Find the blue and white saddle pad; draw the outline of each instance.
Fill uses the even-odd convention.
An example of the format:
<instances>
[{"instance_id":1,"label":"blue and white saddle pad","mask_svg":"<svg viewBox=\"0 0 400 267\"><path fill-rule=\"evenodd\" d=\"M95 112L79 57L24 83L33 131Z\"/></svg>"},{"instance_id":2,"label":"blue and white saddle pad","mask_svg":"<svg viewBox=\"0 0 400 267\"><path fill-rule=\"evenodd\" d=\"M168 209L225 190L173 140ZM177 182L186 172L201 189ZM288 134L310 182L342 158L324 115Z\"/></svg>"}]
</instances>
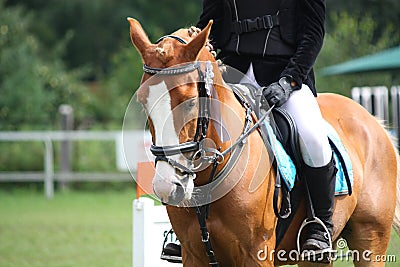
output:
<instances>
[{"instance_id":1,"label":"blue and white saddle pad","mask_svg":"<svg viewBox=\"0 0 400 267\"><path fill-rule=\"evenodd\" d=\"M294 164L292 160L285 150L282 145L277 139L274 133L272 128L268 122L264 123L268 132L269 140L274 154L276 159L279 172L283 179L289 191L294 187L296 176L296 169ZM344 160L345 165L352 185L353 183L353 170L350 158L339 136L336 131L329 123L325 121L325 124L328 132L328 136L335 145L339 151ZM335 194L336 196L348 194L349 190L344 173L342 164L338 157L336 153L334 153L335 163L336 161L336 167L338 170L336 177Z\"/></svg>"}]
</instances>

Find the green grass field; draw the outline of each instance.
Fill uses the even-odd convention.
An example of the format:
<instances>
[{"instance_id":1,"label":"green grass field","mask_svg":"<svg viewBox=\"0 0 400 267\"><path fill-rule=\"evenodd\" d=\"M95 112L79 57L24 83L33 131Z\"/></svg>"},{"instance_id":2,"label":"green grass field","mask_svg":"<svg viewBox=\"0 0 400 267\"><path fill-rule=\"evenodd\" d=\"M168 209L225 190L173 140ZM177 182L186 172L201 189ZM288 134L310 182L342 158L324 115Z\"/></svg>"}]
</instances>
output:
<instances>
[{"instance_id":1,"label":"green grass field","mask_svg":"<svg viewBox=\"0 0 400 267\"><path fill-rule=\"evenodd\" d=\"M131 266L132 244L131 246L132 234L131 226L132 220L132 211L131 204L134 197L134 190L117 192L74 192L56 193L54 200L48 201L41 192L19 191L8 193L0 190L0 267L20 267L24 266L41 267L97 266L118 267Z\"/></svg>"},{"instance_id":2,"label":"green grass field","mask_svg":"<svg viewBox=\"0 0 400 267\"><path fill-rule=\"evenodd\" d=\"M120 267L131 266L132 241L132 231L131 204L134 197L134 190L116 191L102 191L92 192L78 191L56 192L54 199L49 201L45 198L43 193L27 190L22 190L7 192L0 190L0 267L80 267ZM397 263L387 263L386 266L399 266L400 256L400 239L394 235L388 253L397 257ZM350 263L337 261L335 267L354 266Z\"/></svg>"}]
</instances>

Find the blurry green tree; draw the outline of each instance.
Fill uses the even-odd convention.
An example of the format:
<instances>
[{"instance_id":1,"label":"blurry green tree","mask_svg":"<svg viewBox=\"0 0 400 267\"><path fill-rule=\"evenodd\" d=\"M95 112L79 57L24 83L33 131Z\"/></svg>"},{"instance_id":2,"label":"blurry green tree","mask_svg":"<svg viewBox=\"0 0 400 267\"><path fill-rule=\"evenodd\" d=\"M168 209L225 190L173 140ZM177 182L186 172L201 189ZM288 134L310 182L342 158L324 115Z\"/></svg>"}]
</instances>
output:
<instances>
[{"instance_id":1,"label":"blurry green tree","mask_svg":"<svg viewBox=\"0 0 400 267\"><path fill-rule=\"evenodd\" d=\"M355 0L351 1L345 0L326 0L328 15L327 17L328 31L334 29L338 22L337 18L340 13L345 12L359 23L362 23L364 17L371 17L376 26L372 32L373 37L371 40L372 44L382 38L386 31L386 27L390 27L393 35L388 42L389 46L394 46L398 44L400 40L400 33L397 29L400 24L400 1L396 0Z\"/></svg>"},{"instance_id":2,"label":"blurry green tree","mask_svg":"<svg viewBox=\"0 0 400 267\"><path fill-rule=\"evenodd\" d=\"M54 99L42 105L43 110L54 110L56 104L64 102L68 95L70 101L75 101L74 94L80 93L74 105L81 107L75 111L86 114L81 119L88 118L101 126L113 124L115 128L120 126L124 112L124 107L128 102L139 82L141 74L140 58L130 44L126 17L131 16L140 20L151 40L155 41L158 37L185 26L195 24L201 12L201 2L196 0L121 0L117 2L109 0L83 1L79 0L61 1L55 0L0 0L2 4L2 12L12 12L6 10L22 5L29 11L28 15L21 11L14 18L9 18L9 28L24 24L24 33L17 33L13 38L20 38L11 45L2 45L7 49L2 50L2 64L5 64L9 50L26 49L28 56L21 56L21 59L32 63L27 65L20 64L16 59L11 62L19 66L36 66L32 68L23 68L17 72L13 71L13 75L8 75L6 71L15 70L11 65L3 67L0 71L2 87L11 83L13 88L25 88L24 92L14 92L5 101L12 103L13 99L19 99L18 93L28 94L33 99ZM400 23L400 0L357 0L353 1L341 0L327 0L327 35L324 47L316 65L316 69L383 49L397 45L400 41L400 33L397 28ZM342 94L341 88L349 88L348 79L318 78L319 88L330 91L339 90ZM57 85L59 89L61 76L65 80L74 81L75 90L69 89L55 90L50 86ZM41 112L42 120L28 120L37 124L54 114ZM9 106L0 107L0 118L4 118ZM27 75L35 72L41 79L31 80ZM90 88L82 88L81 80ZM36 89L26 90L28 85ZM8 34L2 34L0 38L5 38ZM357 82L353 77L351 85ZM31 116L39 117L33 111ZM90 123L83 123L87 128ZM57 73L62 70L63 76ZM24 105L26 110L30 105Z\"/></svg>"},{"instance_id":3,"label":"blurry green tree","mask_svg":"<svg viewBox=\"0 0 400 267\"><path fill-rule=\"evenodd\" d=\"M4 8L4 1L0 1L0 130L14 130L23 128L40 129L51 128L54 124L59 104L70 103L76 109L75 116L80 119L91 112L86 108L91 101L91 97L88 91L81 81L85 73L84 69L77 69L73 71L67 71L61 58L66 43L65 39L58 42L50 49L44 49L38 37L30 31L30 26L35 23L36 15L30 12L25 12L23 8L19 7Z\"/></svg>"},{"instance_id":4,"label":"blurry green tree","mask_svg":"<svg viewBox=\"0 0 400 267\"><path fill-rule=\"evenodd\" d=\"M23 37L28 35L35 39L38 47L30 52L30 55L43 61L57 63L61 68L73 70L70 74L78 73L77 82L84 81L89 90L87 102L83 107L74 110L87 112L86 116L77 118L76 123L78 128L87 128L93 124L100 124L102 128L120 128L127 104L138 86L142 72L141 67L141 60L135 49L131 45L129 37L129 25L125 19L129 16L134 17L141 21L150 39L154 41L160 36L187 25L195 24L200 13L201 5L198 1L168 0L163 1L123 0L117 2L108 0L85 1L77 0L62 1L54 0L0 0L6 4L4 11L16 9L20 6L29 11L29 16L25 18L26 14L22 11L9 22L10 25L22 23L26 26L18 34ZM47 99L53 98L60 102L64 100L57 95L53 96L47 95ZM25 82L30 83L32 79L25 75ZM56 71L55 67L48 67L47 71ZM13 92L13 98L19 98L18 94ZM177 10L182 11L181 15L177 16ZM47 113L42 116L48 117L52 113ZM11 102L11 97L7 97L7 102ZM20 88L27 88L22 83ZM44 86L38 83L37 88ZM47 117L42 119L47 122ZM16 40L18 44L23 42ZM29 120L39 122L40 120Z\"/></svg>"},{"instance_id":5,"label":"blurry green tree","mask_svg":"<svg viewBox=\"0 0 400 267\"><path fill-rule=\"evenodd\" d=\"M126 20L128 16L136 18L142 22L149 36L153 41L160 36L187 25L195 24L200 13L201 3L196 0L165 0L161 1L149 0L121 0L117 1L107 0L93 0L89 1L73 0L66 1L52 0L9 0L5 2L10 6L21 5L37 12L38 16L31 28L40 38L44 44L51 48L54 43L68 34L70 38L63 59L69 68L73 68L88 64L93 65L92 79L97 79L102 73L111 71L110 63L114 54L129 42L128 25Z\"/></svg>"},{"instance_id":6,"label":"blurry green tree","mask_svg":"<svg viewBox=\"0 0 400 267\"><path fill-rule=\"evenodd\" d=\"M335 26L325 35L324 45L315 65L317 72L317 83L318 91L322 92L326 91L331 92L336 92L345 95L350 96L350 89L355 86L367 86L382 85L391 86L395 80L391 73L370 73L356 74L341 76L339 80L337 76L325 76L318 75L318 69L359 57L377 52L389 47L393 46L393 42L396 37L397 28L393 25L389 24L384 28L380 28L379 23L370 16L366 15L361 18L352 16L349 12L340 12L331 14L330 19ZM380 29L379 38L373 33Z\"/></svg>"}]
</instances>

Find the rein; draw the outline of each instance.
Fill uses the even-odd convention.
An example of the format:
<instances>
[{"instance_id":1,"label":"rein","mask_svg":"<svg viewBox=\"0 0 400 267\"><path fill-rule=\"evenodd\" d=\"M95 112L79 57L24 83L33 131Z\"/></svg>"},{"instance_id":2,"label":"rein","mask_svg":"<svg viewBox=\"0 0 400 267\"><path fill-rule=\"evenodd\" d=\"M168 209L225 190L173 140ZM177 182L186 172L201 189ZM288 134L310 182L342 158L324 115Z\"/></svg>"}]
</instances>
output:
<instances>
[{"instance_id":1,"label":"rein","mask_svg":"<svg viewBox=\"0 0 400 267\"><path fill-rule=\"evenodd\" d=\"M197 70L200 80L198 84L199 109L195 136L192 141L166 146L161 146L151 145L150 150L155 157L155 165L159 161L165 161L175 169L187 175L193 179L196 177L196 170L191 166L187 167L170 158L172 156L189 152L194 152L193 158L199 156L212 164L211 173L209 179L209 183L215 183L211 189L219 185L230 172L236 163L243 149L245 143L248 136L255 131L272 111L273 106L255 123L251 126L253 121L252 114L253 110L244 98L233 91L240 104L245 108L245 120L241 135L231 146L222 152L213 148L204 148L201 143L206 137L210 119L210 94L206 87L212 78L209 73L213 74L211 69L206 70L209 65L212 69L212 65L207 63L205 72L202 71L200 62L196 61L175 67L163 68L156 68L143 64L143 72L152 75L161 75L170 76L189 73ZM210 235L207 228L206 221L208 217L211 200L211 195L209 195L210 200L205 205L195 206L198 222L200 226L202 241L209 259L210 266L219 266L214 253L210 239ZM166 35L157 40L156 44L166 38L172 38L184 44L188 44L185 40L178 36L172 35ZM230 152L232 155L218 175L216 171L219 164L223 163L225 158ZM213 156L206 156L207 152L215 155Z\"/></svg>"}]
</instances>

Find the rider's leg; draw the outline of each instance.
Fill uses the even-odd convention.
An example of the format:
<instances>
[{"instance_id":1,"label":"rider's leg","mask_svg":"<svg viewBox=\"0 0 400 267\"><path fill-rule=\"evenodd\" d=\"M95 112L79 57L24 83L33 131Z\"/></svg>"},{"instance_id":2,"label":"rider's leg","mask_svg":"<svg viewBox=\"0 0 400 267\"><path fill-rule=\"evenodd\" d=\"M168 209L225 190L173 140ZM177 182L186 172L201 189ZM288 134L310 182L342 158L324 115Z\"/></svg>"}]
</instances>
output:
<instances>
[{"instance_id":1,"label":"rider's leg","mask_svg":"<svg viewBox=\"0 0 400 267\"><path fill-rule=\"evenodd\" d=\"M323 119L316 99L307 85L303 85L302 89L293 92L286 103L281 106L292 116L296 123L298 129L300 140L300 147L303 159L306 164L311 167L321 167L326 165L330 162L332 154L330 145L328 141L326 128L324 126Z\"/></svg>"},{"instance_id":2,"label":"rider's leg","mask_svg":"<svg viewBox=\"0 0 400 267\"><path fill-rule=\"evenodd\" d=\"M328 141L327 134L319 107L316 100L311 91L305 84L302 89L293 92L289 99L282 107L290 113L294 119L298 128L300 143L301 154L305 164L304 173L311 197L315 214L326 225L332 238L333 225L332 218L334 203L335 178L336 170L331 149ZM322 250L329 247L329 243L323 227L318 225L311 225L308 228L308 234L302 249L313 250Z\"/></svg>"}]
</instances>

